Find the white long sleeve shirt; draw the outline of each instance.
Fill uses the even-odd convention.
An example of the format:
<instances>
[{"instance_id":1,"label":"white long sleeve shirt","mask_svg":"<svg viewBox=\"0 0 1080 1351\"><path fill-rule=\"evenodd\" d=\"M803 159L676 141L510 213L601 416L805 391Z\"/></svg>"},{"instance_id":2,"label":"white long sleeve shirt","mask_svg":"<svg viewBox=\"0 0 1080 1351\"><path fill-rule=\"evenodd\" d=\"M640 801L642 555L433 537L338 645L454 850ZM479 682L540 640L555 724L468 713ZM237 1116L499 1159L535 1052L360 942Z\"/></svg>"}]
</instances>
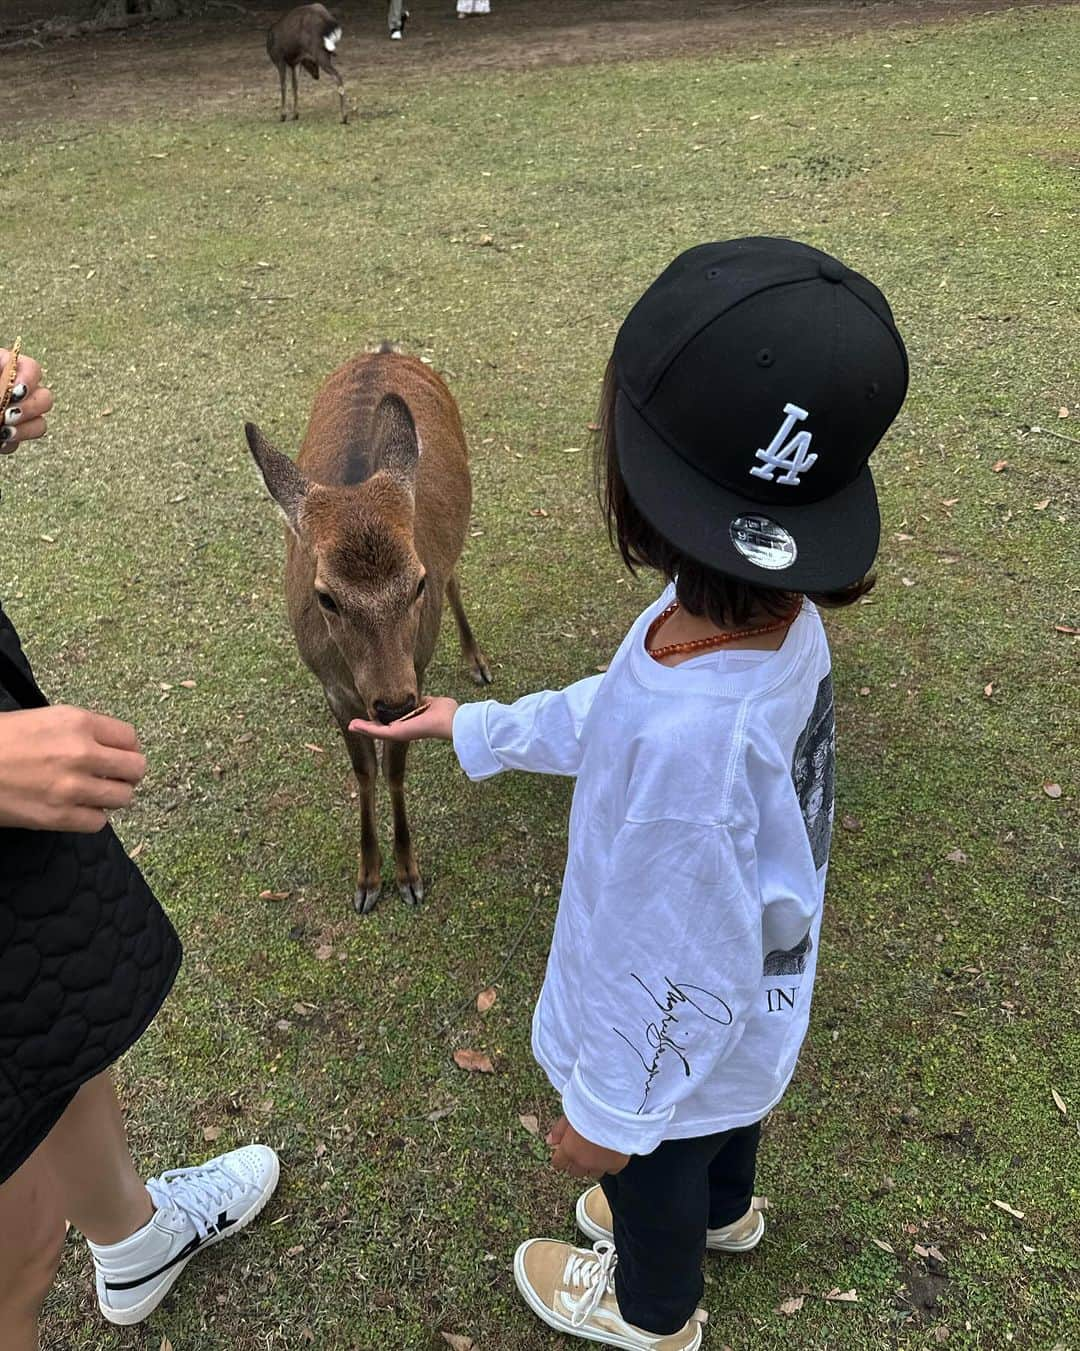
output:
<instances>
[{"instance_id":1,"label":"white long sleeve shirt","mask_svg":"<svg viewBox=\"0 0 1080 1351\"><path fill-rule=\"evenodd\" d=\"M809 1019L833 810L833 702L827 641L817 611L808 601L777 652L719 651L669 668L654 661L644 646L648 626L674 596L671 588L633 624L607 671L557 692L536 693L507 706L491 701L461 706L454 719L453 740L462 768L474 780L511 768L575 776L567 864L546 976L533 1021L533 1049L577 1132L597 1144L628 1154L648 1154L665 1139L701 1136L754 1123L779 1101L790 1080Z\"/></svg>"}]
</instances>

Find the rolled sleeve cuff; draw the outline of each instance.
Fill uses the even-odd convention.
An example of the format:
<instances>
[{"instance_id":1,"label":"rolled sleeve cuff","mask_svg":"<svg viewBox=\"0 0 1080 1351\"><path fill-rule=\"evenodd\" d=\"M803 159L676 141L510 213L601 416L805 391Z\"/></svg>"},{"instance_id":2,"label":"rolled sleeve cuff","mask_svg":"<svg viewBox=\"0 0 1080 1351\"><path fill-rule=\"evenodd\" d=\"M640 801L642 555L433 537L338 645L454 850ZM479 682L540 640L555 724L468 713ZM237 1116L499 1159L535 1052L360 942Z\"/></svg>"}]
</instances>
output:
<instances>
[{"instance_id":1,"label":"rolled sleeve cuff","mask_svg":"<svg viewBox=\"0 0 1080 1351\"><path fill-rule=\"evenodd\" d=\"M632 1155L648 1155L658 1147L674 1114L674 1107L659 1113L632 1112L613 1107L599 1099L585 1084L580 1069L577 1065L563 1093L563 1112L577 1132L592 1143L620 1153Z\"/></svg>"},{"instance_id":2,"label":"rolled sleeve cuff","mask_svg":"<svg viewBox=\"0 0 1080 1351\"><path fill-rule=\"evenodd\" d=\"M468 777L475 781L489 778L500 772L502 768L491 747L487 730L487 717L492 701L480 701L461 705L454 716L452 727L453 747L462 768Z\"/></svg>"}]
</instances>

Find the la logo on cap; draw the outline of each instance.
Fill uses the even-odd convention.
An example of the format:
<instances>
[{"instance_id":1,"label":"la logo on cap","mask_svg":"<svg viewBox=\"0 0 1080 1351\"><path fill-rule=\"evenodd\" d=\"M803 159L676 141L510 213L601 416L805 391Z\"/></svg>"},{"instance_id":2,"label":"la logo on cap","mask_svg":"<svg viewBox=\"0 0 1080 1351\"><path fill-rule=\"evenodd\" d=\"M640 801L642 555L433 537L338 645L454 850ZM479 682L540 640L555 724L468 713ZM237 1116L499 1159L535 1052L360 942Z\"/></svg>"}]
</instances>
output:
<instances>
[{"instance_id":1,"label":"la logo on cap","mask_svg":"<svg viewBox=\"0 0 1080 1351\"><path fill-rule=\"evenodd\" d=\"M769 481L787 485L799 485L801 481L799 474L806 471L816 463L818 456L809 450L813 433L806 430L799 431L784 444L785 438L789 436L797 422L806 420L809 415L807 411L792 403L787 403L784 407L785 419L767 447L756 451L755 458L764 463L750 467L749 474ZM776 470L784 468L787 472L776 478Z\"/></svg>"}]
</instances>

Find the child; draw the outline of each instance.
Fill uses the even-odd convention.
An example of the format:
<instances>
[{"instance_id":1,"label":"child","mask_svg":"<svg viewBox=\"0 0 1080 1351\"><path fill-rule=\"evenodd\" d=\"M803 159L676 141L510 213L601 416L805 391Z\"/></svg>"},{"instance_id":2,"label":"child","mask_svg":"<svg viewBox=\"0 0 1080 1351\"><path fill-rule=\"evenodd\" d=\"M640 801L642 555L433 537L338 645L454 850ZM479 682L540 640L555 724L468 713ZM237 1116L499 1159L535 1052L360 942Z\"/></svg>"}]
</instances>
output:
<instances>
[{"instance_id":1,"label":"child","mask_svg":"<svg viewBox=\"0 0 1080 1351\"><path fill-rule=\"evenodd\" d=\"M702 1253L748 1251L761 1240L765 1221L752 1205L759 1124L785 1093L807 1027L833 813L833 701L827 640L815 605L850 605L868 590L880 530L868 457L901 407L908 379L905 349L881 292L832 257L787 239L753 238L697 247L676 258L636 305L620 331L604 387L598 466L610 532L627 566L659 570L670 585L632 626L605 674L506 706L435 698L423 714L387 727L358 722L353 729L390 739L449 737L468 776L480 780L508 767L576 776L565 877L546 978L533 1021L533 1051L562 1100L564 1114L549 1136L555 1168L601 1180L578 1201L577 1220L593 1249L541 1238L527 1241L515 1255L515 1279L531 1309L558 1331L618 1347L692 1351L701 1344Z\"/></svg>"}]
</instances>

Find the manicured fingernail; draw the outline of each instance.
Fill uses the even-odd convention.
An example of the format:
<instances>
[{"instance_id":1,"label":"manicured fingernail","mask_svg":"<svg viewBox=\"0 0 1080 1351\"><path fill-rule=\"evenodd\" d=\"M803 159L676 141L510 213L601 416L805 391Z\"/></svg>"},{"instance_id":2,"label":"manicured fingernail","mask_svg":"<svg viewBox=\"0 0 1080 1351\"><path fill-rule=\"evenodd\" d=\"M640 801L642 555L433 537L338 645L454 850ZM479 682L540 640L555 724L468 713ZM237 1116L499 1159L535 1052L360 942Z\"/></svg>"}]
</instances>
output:
<instances>
[{"instance_id":1,"label":"manicured fingernail","mask_svg":"<svg viewBox=\"0 0 1080 1351\"><path fill-rule=\"evenodd\" d=\"M5 424L12 424L18 421L23 417L23 409L16 407L9 407L4 415L4 420Z\"/></svg>"},{"instance_id":2,"label":"manicured fingernail","mask_svg":"<svg viewBox=\"0 0 1080 1351\"><path fill-rule=\"evenodd\" d=\"M11 393L10 403L15 403L20 401L25 398L28 392L28 387L26 383L19 383L14 386Z\"/></svg>"}]
</instances>

